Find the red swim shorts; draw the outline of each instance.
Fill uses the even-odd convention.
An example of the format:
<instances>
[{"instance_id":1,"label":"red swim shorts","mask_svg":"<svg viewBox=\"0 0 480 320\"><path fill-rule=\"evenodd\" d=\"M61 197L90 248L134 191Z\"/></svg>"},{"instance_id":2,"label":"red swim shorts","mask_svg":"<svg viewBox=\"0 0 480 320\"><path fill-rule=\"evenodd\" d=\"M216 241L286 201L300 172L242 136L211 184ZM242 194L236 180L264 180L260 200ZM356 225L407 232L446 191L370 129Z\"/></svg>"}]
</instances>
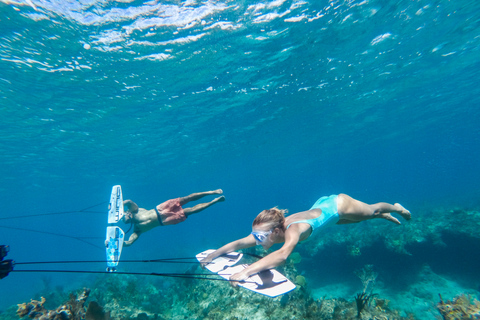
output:
<instances>
[{"instance_id":1,"label":"red swim shorts","mask_svg":"<svg viewBox=\"0 0 480 320\"><path fill-rule=\"evenodd\" d=\"M170 225L177 224L186 220L186 216L182 207L180 204L179 198L168 200L158 205L156 208L158 218L161 225Z\"/></svg>"}]
</instances>

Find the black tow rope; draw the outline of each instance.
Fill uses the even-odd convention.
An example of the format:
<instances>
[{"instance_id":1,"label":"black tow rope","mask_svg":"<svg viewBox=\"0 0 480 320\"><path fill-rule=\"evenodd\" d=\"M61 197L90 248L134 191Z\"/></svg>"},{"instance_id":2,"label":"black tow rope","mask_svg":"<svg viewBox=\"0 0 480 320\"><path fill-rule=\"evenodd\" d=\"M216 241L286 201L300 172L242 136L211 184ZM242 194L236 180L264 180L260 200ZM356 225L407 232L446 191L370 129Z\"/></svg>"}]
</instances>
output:
<instances>
[{"instance_id":1,"label":"black tow rope","mask_svg":"<svg viewBox=\"0 0 480 320\"><path fill-rule=\"evenodd\" d=\"M58 273L73 273L96 274L111 274L134 275L152 276L171 277L178 278L197 279L204 280L227 281L231 281L223 278L218 278L218 275L214 274L209 275L209 274L184 273L160 273L150 272L152 273L144 272L123 272L93 271L69 270L41 270L43 269L35 270L14 270L12 269L8 272L35 272Z\"/></svg>"},{"instance_id":2,"label":"black tow rope","mask_svg":"<svg viewBox=\"0 0 480 320\"><path fill-rule=\"evenodd\" d=\"M12 227L0 226L0 228L3 228L17 230L32 232L50 235L67 238L74 239L87 244L96 248L104 250L102 247L92 243L84 239L99 239L102 237L79 237L56 233L45 231L31 229Z\"/></svg>"},{"instance_id":3,"label":"black tow rope","mask_svg":"<svg viewBox=\"0 0 480 320\"><path fill-rule=\"evenodd\" d=\"M6 220L23 218L27 218L39 216L57 215L61 214L80 213L106 213L103 211L87 211L90 209L107 203L109 202L103 202L98 204L90 206L80 210L70 211L65 211L36 214L18 216L5 217L1 217L0 220Z\"/></svg>"},{"instance_id":4,"label":"black tow rope","mask_svg":"<svg viewBox=\"0 0 480 320\"><path fill-rule=\"evenodd\" d=\"M90 211L89 209L108 203L109 202L102 202L79 210L71 211L65 211L45 213L37 214L26 215L6 217L1 217L0 220L5 220L25 218L54 215L76 213L100 213L105 214L105 211ZM89 245L103 250L103 248L85 240L85 239L89 239L98 238L100 237L79 237L68 235L51 232L31 229L7 226L1 226L0 224L0 228L16 230L46 234L51 235L68 238L74 239L85 243Z\"/></svg>"},{"instance_id":5,"label":"black tow rope","mask_svg":"<svg viewBox=\"0 0 480 320\"><path fill-rule=\"evenodd\" d=\"M198 260L196 258L188 257L182 258L172 258L156 259L152 259L144 260L146 259L138 260L122 260L121 263L127 263L131 262L136 263L147 263L151 262L168 263L198 263ZM17 265L38 264L61 264L84 263L106 263L106 260L89 260L73 261L67 260L65 261L50 261L28 262L22 262L16 263Z\"/></svg>"},{"instance_id":6,"label":"black tow rope","mask_svg":"<svg viewBox=\"0 0 480 320\"><path fill-rule=\"evenodd\" d=\"M126 260L120 261L123 263L179 263L177 264L186 263L188 264L193 263L198 263L198 259L191 257L182 257L178 258L174 258L152 259ZM80 260L76 261L72 260L60 260L56 261L46 261L24 262L17 262L14 264L19 265L44 264L64 264L87 263L105 263L105 260ZM257 255L248 253L244 253L244 254L260 259L264 257Z\"/></svg>"},{"instance_id":7,"label":"black tow rope","mask_svg":"<svg viewBox=\"0 0 480 320\"><path fill-rule=\"evenodd\" d=\"M0 245L0 279L2 279L9 275L10 272L30 272L37 273L41 272L46 273L73 273L96 274L112 274L133 275L156 276L204 280L225 281L231 281L220 277L219 279L217 274L178 273L132 272L119 272L97 271L73 270L45 270L41 269L23 270L14 270L15 265L47 264L60 264L83 263L106 263L102 260L80 261L51 261L29 262L21 262L17 263L11 259L4 260L4 258L9 252L9 245ZM169 258L161 259L139 260L124 260L122 263L134 262L139 263L153 262L168 263L198 263L197 258L187 257L182 258ZM243 283L256 283L251 281L240 281ZM260 258L262 257L250 254L249 255Z\"/></svg>"}]
</instances>

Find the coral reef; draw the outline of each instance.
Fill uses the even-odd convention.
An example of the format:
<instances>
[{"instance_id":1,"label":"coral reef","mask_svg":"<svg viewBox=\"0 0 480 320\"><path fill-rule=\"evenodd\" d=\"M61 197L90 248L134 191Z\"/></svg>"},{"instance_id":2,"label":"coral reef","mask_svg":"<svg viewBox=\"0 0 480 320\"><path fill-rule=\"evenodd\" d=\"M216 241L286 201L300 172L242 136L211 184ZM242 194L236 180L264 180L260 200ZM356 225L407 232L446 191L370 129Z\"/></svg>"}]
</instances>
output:
<instances>
[{"instance_id":1,"label":"coral reef","mask_svg":"<svg viewBox=\"0 0 480 320\"><path fill-rule=\"evenodd\" d=\"M137 277L130 275L123 275L109 274L98 277L93 286L91 297L98 301L110 314L113 319L126 319L142 317L164 319L158 316L170 307L177 302L166 296L173 290L178 290L178 281L169 278L143 277Z\"/></svg>"},{"instance_id":2,"label":"coral reef","mask_svg":"<svg viewBox=\"0 0 480 320\"><path fill-rule=\"evenodd\" d=\"M376 294L368 294L364 292L357 294L357 297L356 295L355 299L357 310L357 317L360 318L361 313L369 303L370 301Z\"/></svg>"},{"instance_id":3,"label":"coral reef","mask_svg":"<svg viewBox=\"0 0 480 320\"><path fill-rule=\"evenodd\" d=\"M363 291L357 294L355 298L356 305L357 309L357 317L360 318L362 312L365 308L375 296L378 296L378 294L372 294L374 293L367 294L368 288L372 293L375 282L378 275L378 273L373 270L373 265L366 265L361 269L354 272L359 277L362 282L363 286ZM380 303L380 308L377 308L378 310L383 311L386 309L382 307L387 305L381 302L386 300L379 299Z\"/></svg>"},{"instance_id":4,"label":"coral reef","mask_svg":"<svg viewBox=\"0 0 480 320\"><path fill-rule=\"evenodd\" d=\"M28 315L30 318L36 318L41 316L48 312L43 306L46 300L42 297L40 301L35 300L31 300L31 302L27 303L18 304L18 307L17 314L19 317L23 317Z\"/></svg>"},{"instance_id":5,"label":"coral reef","mask_svg":"<svg viewBox=\"0 0 480 320\"><path fill-rule=\"evenodd\" d=\"M370 285L370 290L373 290L373 286L378 275L378 273L373 270L373 265L366 265L361 269L356 271L355 274L359 277L362 282L363 286L363 292L364 294L367 290Z\"/></svg>"},{"instance_id":6,"label":"coral reef","mask_svg":"<svg viewBox=\"0 0 480 320\"><path fill-rule=\"evenodd\" d=\"M283 296L272 298L267 297L239 288L232 288L228 283L217 281L206 281L202 283L184 280L184 291L178 292L178 301L189 301L188 303L169 314L168 318L181 319L181 313L191 318L204 319L288 319L357 319L356 302L339 299L331 299L313 300L309 294L306 282L295 290ZM375 316L380 320L382 315L385 319L403 319L398 312L392 310L369 307L364 310L365 319L371 319ZM283 267L280 271L290 278L302 281L306 278L297 274L295 266L291 264Z\"/></svg>"},{"instance_id":7,"label":"coral reef","mask_svg":"<svg viewBox=\"0 0 480 320\"><path fill-rule=\"evenodd\" d=\"M444 302L441 295L439 295L441 301L437 304L437 308L444 320L459 320L476 319L480 319L480 301L473 299L469 296L461 295L455 298L451 301Z\"/></svg>"},{"instance_id":8,"label":"coral reef","mask_svg":"<svg viewBox=\"0 0 480 320\"><path fill-rule=\"evenodd\" d=\"M18 304L17 314L19 318L27 316L32 319L45 320L106 320L110 319L109 314L104 312L102 307L101 307L95 302L91 302L87 310L86 311L84 305L90 293L90 289L84 288L79 295L71 294L69 300L54 310L47 310L44 306L46 299L42 296L40 300L32 300L28 303Z\"/></svg>"},{"instance_id":9,"label":"coral reef","mask_svg":"<svg viewBox=\"0 0 480 320\"><path fill-rule=\"evenodd\" d=\"M402 226L398 227L394 227L390 224L379 219L356 225L337 226L330 228L324 232L314 235L315 239L302 245L308 256L313 256L328 246L335 245L342 245L351 256L360 256L362 248L370 246L380 239L388 249L394 252L409 255L408 245L430 241L435 245L440 246L444 245L441 235L447 232L464 235L475 238L480 238L478 231L480 224L480 211L455 208L436 208L413 213L411 222L402 222Z\"/></svg>"},{"instance_id":10,"label":"coral reef","mask_svg":"<svg viewBox=\"0 0 480 320\"><path fill-rule=\"evenodd\" d=\"M232 288L227 281L217 281L155 277L144 277L110 274L98 277L91 292L85 289L79 297L72 295L69 301L53 311L49 311L44 307L45 299L35 300L19 306L19 315L41 320L53 319L70 320L108 320L110 315L112 319L124 320L131 319L151 320L178 319L195 319L224 320L245 319L249 320L280 319L321 319L327 320L374 319L406 320L398 311L389 308L385 300L371 297L358 318L356 302L353 298L349 301L342 299L313 299L310 294L307 279L298 273L296 265L293 261L278 269L288 277L296 281L297 287L294 291L279 297L271 298L240 288ZM196 264L187 272L211 274ZM95 299L86 311L84 305L87 297ZM246 257L248 263L254 262L253 258ZM105 312L100 305L104 305Z\"/></svg>"},{"instance_id":11,"label":"coral reef","mask_svg":"<svg viewBox=\"0 0 480 320\"><path fill-rule=\"evenodd\" d=\"M307 281L304 276L298 274L296 265L293 261L278 269L290 279L294 279L298 286L295 290L285 295L274 298L267 297L241 288L232 288L227 281L214 281L190 279L170 279L166 278L138 277L123 275L106 276L99 278L96 288L92 290L92 295L105 304L105 309L111 312L112 318L119 319L198 319L223 320L246 319L250 320L261 319L332 319L358 319L355 300L348 301L341 299L326 299L314 300L310 294ZM388 303L380 299L370 299L370 305L365 306L360 319L391 319L396 320L407 319L400 316L399 312L388 308ZM196 265L188 272L211 274ZM254 261L252 257L246 257L246 264Z\"/></svg>"},{"instance_id":12,"label":"coral reef","mask_svg":"<svg viewBox=\"0 0 480 320\"><path fill-rule=\"evenodd\" d=\"M348 251L349 255L354 256L354 257L359 256L361 255L361 251L359 247L355 245L351 245L348 247Z\"/></svg>"}]
</instances>

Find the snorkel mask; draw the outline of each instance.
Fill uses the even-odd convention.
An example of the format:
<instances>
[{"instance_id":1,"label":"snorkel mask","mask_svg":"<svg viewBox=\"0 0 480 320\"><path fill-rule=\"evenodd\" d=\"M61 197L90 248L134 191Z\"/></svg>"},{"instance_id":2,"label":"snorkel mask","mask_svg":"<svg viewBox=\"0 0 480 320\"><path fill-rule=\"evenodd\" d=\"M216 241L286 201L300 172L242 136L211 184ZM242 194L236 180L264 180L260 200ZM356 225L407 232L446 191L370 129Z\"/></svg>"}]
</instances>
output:
<instances>
[{"instance_id":1,"label":"snorkel mask","mask_svg":"<svg viewBox=\"0 0 480 320\"><path fill-rule=\"evenodd\" d=\"M256 241L256 244L259 245L265 241L268 236L272 233L272 230L268 231L254 231L251 233L254 237Z\"/></svg>"}]
</instances>

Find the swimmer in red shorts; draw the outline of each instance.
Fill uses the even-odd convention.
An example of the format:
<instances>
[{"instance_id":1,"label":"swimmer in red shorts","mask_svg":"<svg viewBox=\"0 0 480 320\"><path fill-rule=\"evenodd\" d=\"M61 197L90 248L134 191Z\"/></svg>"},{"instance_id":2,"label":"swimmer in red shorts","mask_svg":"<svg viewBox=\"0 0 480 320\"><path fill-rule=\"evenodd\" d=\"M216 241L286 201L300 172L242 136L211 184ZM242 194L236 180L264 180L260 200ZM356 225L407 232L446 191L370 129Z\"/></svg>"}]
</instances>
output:
<instances>
[{"instance_id":1,"label":"swimmer in red shorts","mask_svg":"<svg viewBox=\"0 0 480 320\"><path fill-rule=\"evenodd\" d=\"M134 231L127 241L124 242L123 246L130 246L136 241L141 234L158 226L164 226L176 224L184 221L190 215L201 211L216 203L225 201L225 197L223 195L214 199L210 202L198 204L192 207L186 208L182 208L182 206L191 201L195 201L208 195L221 194L224 192L220 189L211 191L196 193L184 197L168 200L160 204L155 208L150 210L139 208L137 204L130 200L125 200L123 204L127 209L124 216L124 223L132 223L134 226Z\"/></svg>"}]
</instances>

